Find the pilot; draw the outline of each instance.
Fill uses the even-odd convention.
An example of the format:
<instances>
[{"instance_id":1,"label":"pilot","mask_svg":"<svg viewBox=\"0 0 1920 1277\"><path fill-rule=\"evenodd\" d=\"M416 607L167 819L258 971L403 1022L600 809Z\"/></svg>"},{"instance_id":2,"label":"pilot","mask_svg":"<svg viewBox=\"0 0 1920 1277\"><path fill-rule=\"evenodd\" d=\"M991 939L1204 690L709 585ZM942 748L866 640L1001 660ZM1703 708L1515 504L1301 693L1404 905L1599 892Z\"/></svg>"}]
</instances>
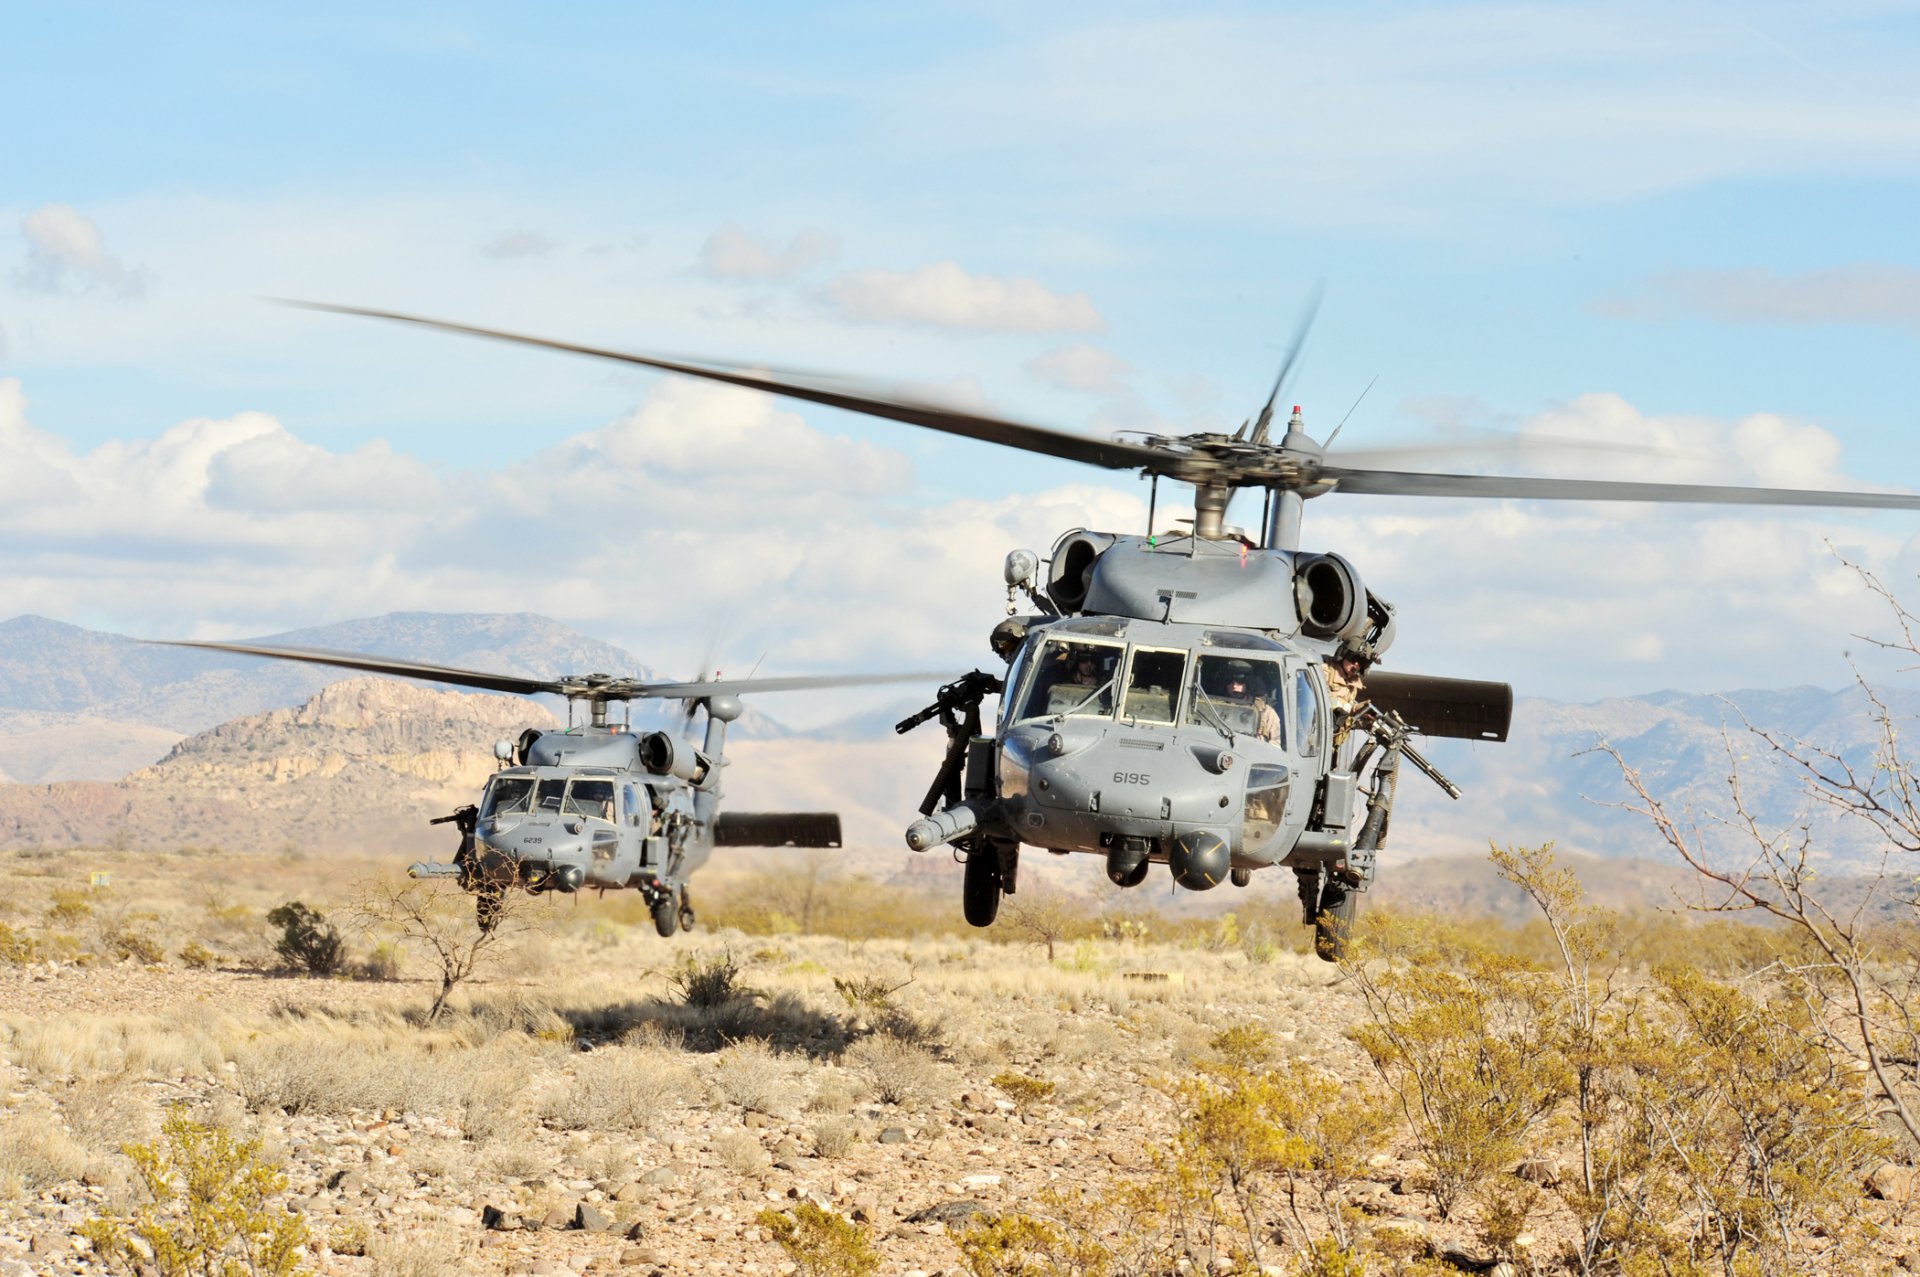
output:
<instances>
[{"instance_id":1,"label":"pilot","mask_svg":"<svg viewBox=\"0 0 1920 1277\"><path fill-rule=\"evenodd\" d=\"M1069 683L1085 686L1095 686L1100 682L1097 654L1091 647L1084 647L1073 650L1069 658Z\"/></svg>"},{"instance_id":2,"label":"pilot","mask_svg":"<svg viewBox=\"0 0 1920 1277\"><path fill-rule=\"evenodd\" d=\"M1261 740L1276 744L1281 738L1281 724L1279 716L1267 697L1252 692L1252 667L1248 662L1236 660L1229 662L1225 690L1226 699L1242 704L1250 704L1255 712L1257 734Z\"/></svg>"}]
</instances>

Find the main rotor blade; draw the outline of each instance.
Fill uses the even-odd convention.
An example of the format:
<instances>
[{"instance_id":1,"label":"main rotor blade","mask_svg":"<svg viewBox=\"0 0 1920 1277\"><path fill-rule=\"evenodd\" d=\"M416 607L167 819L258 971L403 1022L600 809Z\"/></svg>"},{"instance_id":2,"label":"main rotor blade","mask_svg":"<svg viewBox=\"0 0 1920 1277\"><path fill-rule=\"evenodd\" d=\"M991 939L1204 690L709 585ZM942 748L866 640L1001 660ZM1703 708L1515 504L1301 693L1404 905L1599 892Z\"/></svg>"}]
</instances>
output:
<instances>
[{"instance_id":1,"label":"main rotor blade","mask_svg":"<svg viewBox=\"0 0 1920 1277\"><path fill-rule=\"evenodd\" d=\"M543 693L564 694L566 686L557 680L542 680L331 650L208 641L155 640L164 645L212 650L317 664L496 691L531 695Z\"/></svg>"},{"instance_id":2,"label":"main rotor blade","mask_svg":"<svg viewBox=\"0 0 1920 1277\"><path fill-rule=\"evenodd\" d=\"M1262 414L1263 419L1270 420L1273 410L1303 351L1314 322L1324 294L1324 280L1316 282L1309 294L1296 328L1292 342L1280 368L1273 388Z\"/></svg>"},{"instance_id":3,"label":"main rotor blade","mask_svg":"<svg viewBox=\"0 0 1920 1277\"><path fill-rule=\"evenodd\" d=\"M777 378L742 366L701 363L597 347L375 309L302 301L287 301L289 305L317 311L383 319L451 332L633 364L761 391L1109 469L1132 469L1165 462L1165 454L1145 446L1108 440L891 397L873 387L838 388L824 384L812 384L792 374Z\"/></svg>"},{"instance_id":4,"label":"main rotor blade","mask_svg":"<svg viewBox=\"0 0 1920 1277\"><path fill-rule=\"evenodd\" d=\"M718 695L746 696L775 692L814 690L911 682L953 681L951 671L860 675L804 676L626 685L622 695L636 699L702 699Z\"/></svg>"},{"instance_id":5,"label":"main rotor blade","mask_svg":"<svg viewBox=\"0 0 1920 1277\"><path fill-rule=\"evenodd\" d=\"M1502 498L1634 502L1836 507L1871 509L1920 509L1920 495L1776 488L1404 472L1323 466L1316 472L1319 478L1335 480L1338 492L1377 495Z\"/></svg>"},{"instance_id":6,"label":"main rotor blade","mask_svg":"<svg viewBox=\"0 0 1920 1277\"><path fill-rule=\"evenodd\" d=\"M387 675L525 695L552 694L588 700L623 701L645 699L699 700L718 695L748 695L911 682L942 683L952 681L952 671L912 672L865 675L837 675L646 683L625 677L590 682L580 676L545 680L331 650L208 641L156 640L159 644L290 660Z\"/></svg>"}]
</instances>

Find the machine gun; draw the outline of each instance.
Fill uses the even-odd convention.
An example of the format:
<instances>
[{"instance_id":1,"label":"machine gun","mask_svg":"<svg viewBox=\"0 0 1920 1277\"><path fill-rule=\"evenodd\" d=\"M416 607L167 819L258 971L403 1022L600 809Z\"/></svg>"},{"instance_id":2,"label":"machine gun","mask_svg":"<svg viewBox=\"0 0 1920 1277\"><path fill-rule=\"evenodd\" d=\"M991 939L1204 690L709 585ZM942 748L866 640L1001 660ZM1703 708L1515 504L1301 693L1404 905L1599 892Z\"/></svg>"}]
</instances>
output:
<instances>
[{"instance_id":1,"label":"machine gun","mask_svg":"<svg viewBox=\"0 0 1920 1277\"><path fill-rule=\"evenodd\" d=\"M941 687L934 701L928 706L896 724L895 732L902 735L938 715L947 733L948 743L945 758L919 809L921 816L930 815L939 805L952 806L962 800L962 777L969 741L981 733L980 705L987 695L997 695L1004 690L1002 678L977 670Z\"/></svg>"}]
</instances>

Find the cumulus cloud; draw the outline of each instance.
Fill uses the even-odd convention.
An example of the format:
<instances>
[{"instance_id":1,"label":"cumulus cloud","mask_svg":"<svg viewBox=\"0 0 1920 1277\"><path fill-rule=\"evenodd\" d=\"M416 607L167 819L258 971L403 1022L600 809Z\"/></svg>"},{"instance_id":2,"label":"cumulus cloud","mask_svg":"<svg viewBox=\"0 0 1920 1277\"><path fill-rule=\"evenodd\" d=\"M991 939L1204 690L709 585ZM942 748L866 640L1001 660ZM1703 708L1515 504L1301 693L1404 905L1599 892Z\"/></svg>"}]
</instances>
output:
<instances>
[{"instance_id":1,"label":"cumulus cloud","mask_svg":"<svg viewBox=\"0 0 1920 1277\"><path fill-rule=\"evenodd\" d=\"M839 243L834 237L817 230L802 230L792 237L784 249L778 249L751 236L737 224L728 223L710 234L702 246L699 262L701 272L711 278L736 281L762 281L784 279L834 260L839 255Z\"/></svg>"},{"instance_id":2,"label":"cumulus cloud","mask_svg":"<svg viewBox=\"0 0 1920 1277\"><path fill-rule=\"evenodd\" d=\"M1855 263L1786 276L1762 268L1671 271L1651 277L1637 295L1604 299L1592 306L1597 313L1627 319L1663 318L1675 314L1695 314L1730 323L1804 325L1851 324L1920 328L1920 270L1887 263Z\"/></svg>"},{"instance_id":3,"label":"cumulus cloud","mask_svg":"<svg viewBox=\"0 0 1920 1277\"><path fill-rule=\"evenodd\" d=\"M99 226L69 205L49 203L25 216L20 226L28 247L26 263L14 272L15 281L23 288L47 293L103 291L125 298L140 297L147 285L147 275L143 268L127 266L121 259L107 252Z\"/></svg>"},{"instance_id":4,"label":"cumulus cloud","mask_svg":"<svg viewBox=\"0 0 1920 1277\"><path fill-rule=\"evenodd\" d=\"M907 273L875 271L846 274L828 285L825 295L830 305L848 318L874 322L901 323L976 331L1028 332L1105 330L1105 322L1086 294L1058 294L1031 278L971 274L950 260Z\"/></svg>"},{"instance_id":5,"label":"cumulus cloud","mask_svg":"<svg viewBox=\"0 0 1920 1277\"><path fill-rule=\"evenodd\" d=\"M1141 529L1145 487L1106 474L1041 490L931 499L902 451L821 431L796 411L753 392L669 378L655 383L631 413L500 468L448 472L376 443L338 453L301 440L264 413L195 420L83 452L31 426L19 382L0 379L0 587L10 608L147 633L256 633L389 610L539 611L642 651L669 668L692 662L715 615L740 617L734 637L775 653L780 668L967 668L985 660L985 634L1004 613L1000 560L1016 545L1045 551L1064 528ZM1419 501L1338 496L1309 503L1305 546L1341 551L1400 613L1391 668L1510 680L1526 693L1551 695L1844 681L1841 653L1883 618L1829 551L1829 541L1893 579L1920 554L1914 519L1789 510L1740 511L1543 502ZM1651 416L1613 395L1574 399L1522 424L1524 435L1674 445L1685 454L1656 468L1667 480L1860 485L1845 473L1838 441L1818 424L1762 414L1735 421ZM1591 453L1579 473L1647 475L1648 458ZM1242 494L1229 522L1254 523L1258 494ZM1187 492L1163 483L1161 526Z\"/></svg>"},{"instance_id":6,"label":"cumulus cloud","mask_svg":"<svg viewBox=\"0 0 1920 1277\"><path fill-rule=\"evenodd\" d=\"M529 229L504 233L480 246L476 250L481 256L497 260L509 260L541 256L550 253L555 245L547 236Z\"/></svg>"},{"instance_id":7,"label":"cumulus cloud","mask_svg":"<svg viewBox=\"0 0 1920 1277\"><path fill-rule=\"evenodd\" d=\"M1025 371L1037 380L1055 388L1096 394L1113 395L1124 393L1132 369L1128 363L1110 352L1084 343L1055 348L1024 364Z\"/></svg>"}]
</instances>

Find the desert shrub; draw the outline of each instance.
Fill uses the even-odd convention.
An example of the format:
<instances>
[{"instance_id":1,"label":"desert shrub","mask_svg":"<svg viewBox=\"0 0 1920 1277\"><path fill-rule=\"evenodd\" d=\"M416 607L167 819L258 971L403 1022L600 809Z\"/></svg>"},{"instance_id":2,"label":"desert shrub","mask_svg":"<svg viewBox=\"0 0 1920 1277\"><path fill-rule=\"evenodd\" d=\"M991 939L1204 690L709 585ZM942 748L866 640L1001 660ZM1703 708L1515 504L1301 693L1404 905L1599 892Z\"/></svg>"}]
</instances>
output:
<instances>
[{"instance_id":1,"label":"desert shrub","mask_svg":"<svg viewBox=\"0 0 1920 1277\"><path fill-rule=\"evenodd\" d=\"M836 975L832 979L833 987L850 1009L862 1011L874 1016L886 1015L894 1010L893 996L914 982L911 974L904 980L896 984L882 976L874 975L841 977Z\"/></svg>"},{"instance_id":2,"label":"desert shrub","mask_svg":"<svg viewBox=\"0 0 1920 1277\"><path fill-rule=\"evenodd\" d=\"M975 1215L966 1226L948 1229L967 1271L977 1277L1152 1277L1178 1271L1205 1272L1212 1238L1204 1228L1190 1229L1190 1212L1204 1204L1191 1185L1163 1169L1143 1179L1117 1182L1096 1193L1044 1189L1023 1211ZM1225 1266L1229 1261L1222 1254L1218 1271L1258 1271Z\"/></svg>"},{"instance_id":3,"label":"desert shrub","mask_svg":"<svg viewBox=\"0 0 1920 1277\"><path fill-rule=\"evenodd\" d=\"M798 1268L802 1277L868 1277L879 1270L880 1257L873 1245L869 1230L832 1211L804 1201L798 1204L792 1213L763 1209L757 1220Z\"/></svg>"},{"instance_id":4,"label":"desert shrub","mask_svg":"<svg viewBox=\"0 0 1920 1277\"><path fill-rule=\"evenodd\" d=\"M1030 1111L1054 1095L1057 1089L1057 1083L1010 1070L1002 1072L991 1079L993 1085L1007 1095L1008 1099L1023 1113Z\"/></svg>"},{"instance_id":5,"label":"desert shrub","mask_svg":"<svg viewBox=\"0 0 1920 1277\"><path fill-rule=\"evenodd\" d=\"M684 1070L668 1056L642 1048L615 1045L578 1057L572 1078L562 1087L549 1094L542 1106L541 1117L563 1129L648 1131L671 1105L673 1096L687 1081Z\"/></svg>"},{"instance_id":6,"label":"desert shrub","mask_svg":"<svg viewBox=\"0 0 1920 1277\"><path fill-rule=\"evenodd\" d=\"M49 925L65 928L72 928L92 915L95 893L91 887L61 886L52 889L46 916Z\"/></svg>"},{"instance_id":7,"label":"desert shrub","mask_svg":"<svg viewBox=\"0 0 1920 1277\"><path fill-rule=\"evenodd\" d=\"M84 1079L69 1085L61 1099L61 1111L68 1129L96 1158L117 1153L121 1147L149 1136L155 1109L144 1098L128 1074L118 1074Z\"/></svg>"},{"instance_id":8,"label":"desert shrub","mask_svg":"<svg viewBox=\"0 0 1920 1277\"><path fill-rule=\"evenodd\" d=\"M389 1052L376 1059L361 1044L344 1035L321 1031L303 1030L260 1035L232 1051L232 1084L250 1113L342 1114L354 1108L380 1107L385 1100L394 1062Z\"/></svg>"},{"instance_id":9,"label":"desert shrub","mask_svg":"<svg viewBox=\"0 0 1920 1277\"><path fill-rule=\"evenodd\" d=\"M742 970L730 952L723 952L718 958L707 959L696 953L685 954L666 977L684 1006L705 1009L720 1008L739 1000L758 998L758 994L745 986L742 980Z\"/></svg>"},{"instance_id":10,"label":"desert shrub","mask_svg":"<svg viewBox=\"0 0 1920 1277\"><path fill-rule=\"evenodd\" d=\"M722 1166L740 1176L754 1175L765 1169L770 1163L769 1155L757 1137L745 1129L731 1129L719 1133L713 1140L713 1149Z\"/></svg>"},{"instance_id":11,"label":"desert shrub","mask_svg":"<svg viewBox=\"0 0 1920 1277\"><path fill-rule=\"evenodd\" d=\"M44 1097L34 1096L17 1108L0 1112L0 1201L80 1178L88 1165L85 1150L70 1138Z\"/></svg>"},{"instance_id":12,"label":"desert shrub","mask_svg":"<svg viewBox=\"0 0 1920 1277\"><path fill-rule=\"evenodd\" d=\"M40 946L30 935L0 921L0 964L22 965L40 960Z\"/></svg>"},{"instance_id":13,"label":"desert shrub","mask_svg":"<svg viewBox=\"0 0 1920 1277\"><path fill-rule=\"evenodd\" d=\"M729 1046L716 1054L711 1065L711 1079L714 1089L721 1099L746 1111L772 1115L784 1107L790 1090L790 1071L763 1040L750 1038Z\"/></svg>"},{"instance_id":14,"label":"desert shrub","mask_svg":"<svg viewBox=\"0 0 1920 1277\"><path fill-rule=\"evenodd\" d=\"M1430 1192L1443 1218L1449 1218L1463 1196L1496 1172L1515 1163L1531 1131L1574 1087L1567 1058L1552 1047L1559 989L1539 965L1498 953L1478 939L1424 925L1376 924L1364 926L1343 970L1363 1001L1367 1020L1349 1031L1395 1097L1431 1177Z\"/></svg>"},{"instance_id":15,"label":"desert shrub","mask_svg":"<svg viewBox=\"0 0 1920 1277\"><path fill-rule=\"evenodd\" d=\"M409 1228L405 1233L382 1233L371 1237L362 1254L371 1260L372 1277L441 1277L445 1274L464 1271L464 1262L472 1248L468 1238L448 1227Z\"/></svg>"},{"instance_id":16,"label":"desert shrub","mask_svg":"<svg viewBox=\"0 0 1920 1277\"><path fill-rule=\"evenodd\" d=\"M826 1117L815 1123L812 1133L815 1154L824 1159L833 1159L843 1156L857 1141L858 1127L849 1117L835 1115Z\"/></svg>"},{"instance_id":17,"label":"desert shrub","mask_svg":"<svg viewBox=\"0 0 1920 1277\"><path fill-rule=\"evenodd\" d=\"M177 955L183 965L192 970L203 970L215 967L221 962L220 956L196 940L191 940L180 949Z\"/></svg>"},{"instance_id":18,"label":"desert shrub","mask_svg":"<svg viewBox=\"0 0 1920 1277\"><path fill-rule=\"evenodd\" d=\"M130 1220L96 1216L81 1229L100 1255L130 1270L149 1264L162 1277L221 1277L235 1272L257 1277L285 1277L295 1271L308 1235L304 1219L272 1201L286 1191L286 1176L261 1157L261 1140L240 1140L228 1129L194 1121L178 1106L165 1119L160 1140L126 1149L151 1200Z\"/></svg>"},{"instance_id":19,"label":"desert shrub","mask_svg":"<svg viewBox=\"0 0 1920 1277\"><path fill-rule=\"evenodd\" d=\"M267 916L268 923L282 930L275 947L282 961L290 968L301 970L312 976L327 977L338 973L346 962L345 943L335 927L319 912L298 901L291 901L270 911Z\"/></svg>"},{"instance_id":20,"label":"desert shrub","mask_svg":"<svg viewBox=\"0 0 1920 1277\"><path fill-rule=\"evenodd\" d=\"M885 1034L876 1034L854 1044L847 1052L847 1062L867 1079L876 1098L889 1105L912 1106L931 1098L942 1082L944 1072L931 1051L913 1042Z\"/></svg>"},{"instance_id":21,"label":"desert shrub","mask_svg":"<svg viewBox=\"0 0 1920 1277\"><path fill-rule=\"evenodd\" d=\"M167 953L163 943L138 924L116 928L102 936L102 943L109 956L117 960L130 960L146 965L165 965Z\"/></svg>"}]
</instances>

